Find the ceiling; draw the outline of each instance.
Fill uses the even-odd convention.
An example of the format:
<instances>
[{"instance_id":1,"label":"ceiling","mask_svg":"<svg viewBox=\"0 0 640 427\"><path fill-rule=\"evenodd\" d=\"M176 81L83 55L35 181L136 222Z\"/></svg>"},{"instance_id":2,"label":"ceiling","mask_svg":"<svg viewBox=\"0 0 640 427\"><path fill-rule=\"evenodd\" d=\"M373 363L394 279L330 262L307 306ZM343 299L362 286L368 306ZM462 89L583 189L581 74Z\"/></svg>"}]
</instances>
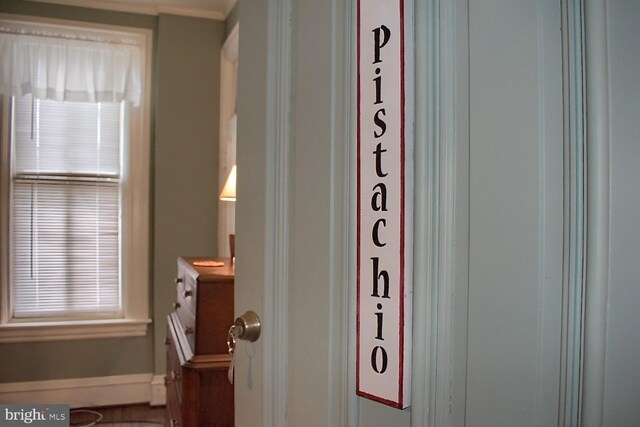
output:
<instances>
[{"instance_id":1,"label":"ceiling","mask_svg":"<svg viewBox=\"0 0 640 427\"><path fill-rule=\"evenodd\" d=\"M212 19L225 19L235 4L237 0L29 0L45 3L50 3L127 12L147 14L169 13L174 14L207 18Z\"/></svg>"}]
</instances>

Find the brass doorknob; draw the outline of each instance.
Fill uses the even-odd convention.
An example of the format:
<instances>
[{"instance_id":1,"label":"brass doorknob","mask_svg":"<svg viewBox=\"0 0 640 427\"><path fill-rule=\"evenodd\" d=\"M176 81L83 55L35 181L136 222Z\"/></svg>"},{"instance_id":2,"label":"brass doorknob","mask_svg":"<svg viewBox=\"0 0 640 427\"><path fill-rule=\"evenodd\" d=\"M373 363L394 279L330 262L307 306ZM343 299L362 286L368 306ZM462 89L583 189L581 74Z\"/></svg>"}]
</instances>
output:
<instances>
[{"instance_id":1,"label":"brass doorknob","mask_svg":"<svg viewBox=\"0 0 640 427\"><path fill-rule=\"evenodd\" d=\"M260 319L256 313L252 311L247 311L236 319L234 323L234 334L236 338L252 342L255 342L260 337L261 329L261 324Z\"/></svg>"}]
</instances>

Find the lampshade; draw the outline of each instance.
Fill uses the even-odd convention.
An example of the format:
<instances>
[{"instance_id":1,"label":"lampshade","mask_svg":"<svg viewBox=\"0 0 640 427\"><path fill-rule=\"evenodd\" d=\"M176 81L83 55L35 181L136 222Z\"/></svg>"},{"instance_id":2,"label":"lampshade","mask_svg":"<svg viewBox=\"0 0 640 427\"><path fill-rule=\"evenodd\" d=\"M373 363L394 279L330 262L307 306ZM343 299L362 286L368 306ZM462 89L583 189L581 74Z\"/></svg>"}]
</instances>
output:
<instances>
[{"instance_id":1,"label":"lampshade","mask_svg":"<svg viewBox=\"0 0 640 427\"><path fill-rule=\"evenodd\" d=\"M236 165L234 164L231 169L223 188L219 196L220 200L225 201L236 201Z\"/></svg>"}]
</instances>

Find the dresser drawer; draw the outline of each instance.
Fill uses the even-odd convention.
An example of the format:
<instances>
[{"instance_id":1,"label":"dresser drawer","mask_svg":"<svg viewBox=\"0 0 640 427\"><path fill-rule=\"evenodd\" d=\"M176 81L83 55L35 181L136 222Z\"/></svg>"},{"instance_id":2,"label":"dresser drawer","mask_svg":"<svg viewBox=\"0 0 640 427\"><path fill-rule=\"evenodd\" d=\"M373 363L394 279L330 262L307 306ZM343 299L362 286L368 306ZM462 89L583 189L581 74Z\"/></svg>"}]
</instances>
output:
<instances>
[{"instance_id":1,"label":"dresser drawer","mask_svg":"<svg viewBox=\"0 0 640 427\"><path fill-rule=\"evenodd\" d=\"M182 427L182 421L181 416L182 412L180 406L178 402L178 396L173 388L167 387L167 392L166 397L167 401L166 406L166 427Z\"/></svg>"},{"instance_id":2,"label":"dresser drawer","mask_svg":"<svg viewBox=\"0 0 640 427\"><path fill-rule=\"evenodd\" d=\"M212 261L205 258L178 258L176 284L176 300L174 308L191 351L194 355L211 354L226 354L228 349L226 344L228 329L233 324L234 318L233 286L234 280L234 269L229 259L219 261L223 266L217 267L199 266L199 261Z\"/></svg>"},{"instance_id":3,"label":"dresser drawer","mask_svg":"<svg viewBox=\"0 0 640 427\"><path fill-rule=\"evenodd\" d=\"M195 354L196 344L196 318L188 312L179 313L180 328L189 345L191 352Z\"/></svg>"},{"instance_id":4,"label":"dresser drawer","mask_svg":"<svg viewBox=\"0 0 640 427\"><path fill-rule=\"evenodd\" d=\"M234 414L233 387L226 378L232 358L227 354L221 355L201 355L189 360L189 353L185 355L186 341L181 329L180 321L174 312L167 318L168 326L166 344L167 358L166 381L166 411L165 422L167 426L178 427L232 427Z\"/></svg>"},{"instance_id":5,"label":"dresser drawer","mask_svg":"<svg viewBox=\"0 0 640 427\"><path fill-rule=\"evenodd\" d=\"M171 388L178 397L177 403L181 405L182 385L182 367L179 359L177 346L175 337L174 337L170 328L168 328L166 341L167 347L167 363L165 384L167 385L167 393Z\"/></svg>"},{"instance_id":6,"label":"dresser drawer","mask_svg":"<svg viewBox=\"0 0 640 427\"><path fill-rule=\"evenodd\" d=\"M177 294L176 298L177 304L182 311L189 312L193 315L195 315L196 309L197 291L198 293L197 279L191 275L187 274L184 269L180 269L176 281L177 285L176 288Z\"/></svg>"},{"instance_id":7,"label":"dresser drawer","mask_svg":"<svg viewBox=\"0 0 640 427\"><path fill-rule=\"evenodd\" d=\"M175 333L173 333L171 322L168 322L167 337L165 342L166 346L166 352L167 362L165 382L166 392L166 426L171 427L177 427L181 426L182 402L182 367L179 359L178 352L179 351Z\"/></svg>"}]
</instances>

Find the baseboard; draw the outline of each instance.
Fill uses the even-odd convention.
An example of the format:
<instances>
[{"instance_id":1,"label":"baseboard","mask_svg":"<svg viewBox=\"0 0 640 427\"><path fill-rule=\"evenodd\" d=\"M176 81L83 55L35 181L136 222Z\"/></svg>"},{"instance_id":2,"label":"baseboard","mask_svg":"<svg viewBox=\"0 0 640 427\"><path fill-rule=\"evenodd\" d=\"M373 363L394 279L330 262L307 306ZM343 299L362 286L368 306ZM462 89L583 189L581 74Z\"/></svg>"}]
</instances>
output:
<instances>
[{"instance_id":1,"label":"baseboard","mask_svg":"<svg viewBox=\"0 0 640 427\"><path fill-rule=\"evenodd\" d=\"M135 403L149 403L155 406L164 404L166 400L164 381L164 376L149 374L134 374L115 376L38 381L0 384L0 402L7 403L49 403L68 404L71 408L134 404Z\"/></svg>"},{"instance_id":2,"label":"baseboard","mask_svg":"<svg viewBox=\"0 0 640 427\"><path fill-rule=\"evenodd\" d=\"M151 406L162 406L166 404L166 396L165 375L154 375L151 382L151 390L149 402Z\"/></svg>"}]
</instances>

